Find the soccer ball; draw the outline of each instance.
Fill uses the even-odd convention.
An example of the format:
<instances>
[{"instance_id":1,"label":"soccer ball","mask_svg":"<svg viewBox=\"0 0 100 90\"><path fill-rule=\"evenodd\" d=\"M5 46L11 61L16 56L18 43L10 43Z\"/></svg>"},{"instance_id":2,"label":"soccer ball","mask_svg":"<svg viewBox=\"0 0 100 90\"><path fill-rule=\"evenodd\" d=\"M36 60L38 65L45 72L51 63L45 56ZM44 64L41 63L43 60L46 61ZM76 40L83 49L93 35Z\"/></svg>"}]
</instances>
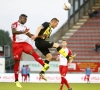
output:
<instances>
[{"instance_id":1,"label":"soccer ball","mask_svg":"<svg viewBox=\"0 0 100 90\"><path fill-rule=\"evenodd\" d=\"M71 7L71 5L68 1L66 4L65 2L63 6L64 10L69 10Z\"/></svg>"}]
</instances>

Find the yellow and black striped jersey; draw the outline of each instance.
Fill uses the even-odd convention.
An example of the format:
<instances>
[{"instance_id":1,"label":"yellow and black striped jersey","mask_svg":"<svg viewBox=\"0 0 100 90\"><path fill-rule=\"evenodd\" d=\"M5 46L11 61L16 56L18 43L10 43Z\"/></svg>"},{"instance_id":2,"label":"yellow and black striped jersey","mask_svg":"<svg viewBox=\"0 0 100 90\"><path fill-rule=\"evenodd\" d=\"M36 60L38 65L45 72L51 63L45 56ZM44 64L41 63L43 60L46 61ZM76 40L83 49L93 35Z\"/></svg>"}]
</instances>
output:
<instances>
[{"instance_id":1,"label":"yellow and black striped jersey","mask_svg":"<svg viewBox=\"0 0 100 90\"><path fill-rule=\"evenodd\" d=\"M52 31L51 27L49 22L44 22L42 25L44 28L40 30L39 34L37 35L40 36L44 34L46 35L46 37L42 39L47 40L49 38Z\"/></svg>"}]
</instances>

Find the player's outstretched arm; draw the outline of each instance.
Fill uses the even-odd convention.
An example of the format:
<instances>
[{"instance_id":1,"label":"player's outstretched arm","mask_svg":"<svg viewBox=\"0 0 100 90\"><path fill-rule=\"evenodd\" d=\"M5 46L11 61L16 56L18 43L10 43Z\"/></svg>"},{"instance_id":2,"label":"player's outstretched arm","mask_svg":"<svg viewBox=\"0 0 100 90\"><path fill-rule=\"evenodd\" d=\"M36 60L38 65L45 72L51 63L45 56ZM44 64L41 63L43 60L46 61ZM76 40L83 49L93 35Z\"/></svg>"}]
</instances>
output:
<instances>
[{"instance_id":1,"label":"player's outstretched arm","mask_svg":"<svg viewBox=\"0 0 100 90\"><path fill-rule=\"evenodd\" d=\"M29 32L27 32L26 34L29 38L33 38L31 37L35 35L33 34L32 34Z\"/></svg>"},{"instance_id":2,"label":"player's outstretched arm","mask_svg":"<svg viewBox=\"0 0 100 90\"><path fill-rule=\"evenodd\" d=\"M12 33L15 34L24 34L28 32L30 30L28 29L21 31L17 31L16 28L12 28Z\"/></svg>"},{"instance_id":3,"label":"player's outstretched arm","mask_svg":"<svg viewBox=\"0 0 100 90\"><path fill-rule=\"evenodd\" d=\"M73 60L72 58L70 61L69 59L68 66L70 66Z\"/></svg>"},{"instance_id":4,"label":"player's outstretched arm","mask_svg":"<svg viewBox=\"0 0 100 90\"><path fill-rule=\"evenodd\" d=\"M29 33L31 32L26 32L26 35L33 40L35 40L37 38L42 38L43 36L44 35L40 36L34 36L36 35Z\"/></svg>"},{"instance_id":5,"label":"player's outstretched arm","mask_svg":"<svg viewBox=\"0 0 100 90\"><path fill-rule=\"evenodd\" d=\"M36 31L36 35L34 36L38 36L38 35L42 28L43 30L44 27L42 25L38 27Z\"/></svg>"}]
</instances>

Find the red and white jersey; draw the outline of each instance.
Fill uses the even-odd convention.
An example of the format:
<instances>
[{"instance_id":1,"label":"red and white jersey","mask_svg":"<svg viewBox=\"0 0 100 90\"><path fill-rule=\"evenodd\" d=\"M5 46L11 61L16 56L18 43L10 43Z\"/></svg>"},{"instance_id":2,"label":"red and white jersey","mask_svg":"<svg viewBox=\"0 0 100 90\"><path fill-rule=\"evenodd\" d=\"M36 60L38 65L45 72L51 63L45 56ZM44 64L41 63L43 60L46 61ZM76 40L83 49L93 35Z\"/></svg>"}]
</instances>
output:
<instances>
[{"instance_id":1,"label":"red and white jersey","mask_svg":"<svg viewBox=\"0 0 100 90\"><path fill-rule=\"evenodd\" d=\"M23 34L13 34L13 42L26 42L27 38L27 35ZM24 31L27 27L25 25L18 22L14 22L11 26L11 28L14 28L18 31Z\"/></svg>"},{"instance_id":2,"label":"red and white jersey","mask_svg":"<svg viewBox=\"0 0 100 90\"><path fill-rule=\"evenodd\" d=\"M68 61L64 56L60 54L60 56L59 54L60 65L67 66L68 62ZM69 56L71 56L72 55L72 51L67 48L63 48L68 55Z\"/></svg>"}]
</instances>

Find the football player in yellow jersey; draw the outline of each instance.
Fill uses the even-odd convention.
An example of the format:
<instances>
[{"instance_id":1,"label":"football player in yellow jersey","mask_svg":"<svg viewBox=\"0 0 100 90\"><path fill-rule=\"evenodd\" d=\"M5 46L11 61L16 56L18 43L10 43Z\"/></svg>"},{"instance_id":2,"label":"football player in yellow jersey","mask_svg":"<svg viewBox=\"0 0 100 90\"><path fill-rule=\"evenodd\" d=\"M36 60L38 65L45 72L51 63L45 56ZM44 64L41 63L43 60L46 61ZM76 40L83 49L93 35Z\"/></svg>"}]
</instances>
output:
<instances>
[{"instance_id":1,"label":"football player in yellow jersey","mask_svg":"<svg viewBox=\"0 0 100 90\"><path fill-rule=\"evenodd\" d=\"M40 71L40 77L41 75L42 79L47 80L44 74L45 74L45 73L49 68L49 63L52 59L52 56L49 50L49 48L56 48L58 52L68 59L69 60L71 60L77 55L75 54L69 57L67 53L65 52L63 48L60 47L58 43L56 43L48 41L48 37L49 38L52 31L53 28L54 30L55 26L56 28L59 22L60 21L56 18L54 18L49 22L45 22L40 26L38 28L36 32L36 37L41 36L41 38L36 38L35 41L35 45L42 53L46 58L44 66L42 69L41 73Z\"/></svg>"}]
</instances>

